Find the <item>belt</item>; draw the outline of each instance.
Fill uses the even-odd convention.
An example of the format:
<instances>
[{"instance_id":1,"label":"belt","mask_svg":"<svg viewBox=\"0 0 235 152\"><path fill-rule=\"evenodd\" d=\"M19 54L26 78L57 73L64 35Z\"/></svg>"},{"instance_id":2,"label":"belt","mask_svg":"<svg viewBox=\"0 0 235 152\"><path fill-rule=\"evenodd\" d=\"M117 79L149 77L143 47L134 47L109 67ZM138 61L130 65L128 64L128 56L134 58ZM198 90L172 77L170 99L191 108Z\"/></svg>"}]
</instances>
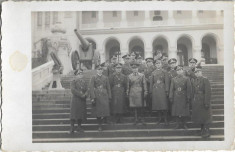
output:
<instances>
[{"instance_id":1,"label":"belt","mask_svg":"<svg viewBox=\"0 0 235 152\"><path fill-rule=\"evenodd\" d=\"M123 87L123 85L119 84L114 85L117 87Z\"/></svg>"},{"instance_id":2,"label":"belt","mask_svg":"<svg viewBox=\"0 0 235 152\"><path fill-rule=\"evenodd\" d=\"M103 86L96 86L96 88L100 88L100 89L105 87Z\"/></svg>"},{"instance_id":3,"label":"belt","mask_svg":"<svg viewBox=\"0 0 235 152\"><path fill-rule=\"evenodd\" d=\"M174 90L180 92L186 90L180 87L179 87Z\"/></svg>"}]
</instances>

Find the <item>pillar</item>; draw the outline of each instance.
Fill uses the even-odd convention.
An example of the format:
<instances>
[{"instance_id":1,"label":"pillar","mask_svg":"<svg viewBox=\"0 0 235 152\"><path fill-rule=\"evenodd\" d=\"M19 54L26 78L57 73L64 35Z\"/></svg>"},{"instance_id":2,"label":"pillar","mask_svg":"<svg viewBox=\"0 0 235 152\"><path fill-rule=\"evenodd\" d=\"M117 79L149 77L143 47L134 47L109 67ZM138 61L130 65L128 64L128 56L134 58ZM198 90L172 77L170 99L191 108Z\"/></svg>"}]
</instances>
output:
<instances>
[{"instance_id":1,"label":"pillar","mask_svg":"<svg viewBox=\"0 0 235 152\"><path fill-rule=\"evenodd\" d=\"M144 23L146 27L149 27L151 25L150 12L151 11L145 11L145 19Z\"/></svg>"},{"instance_id":2,"label":"pillar","mask_svg":"<svg viewBox=\"0 0 235 152\"><path fill-rule=\"evenodd\" d=\"M126 11L122 11L121 14L121 27L126 27L127 25Z\"/></svg>"},{"instance_id":3,"label":"pillar","mask_svg":"<svg viewBox=\"0 0 235 152\"><path fill-rule=\"evenodd\" d=\"M173 47L169 47L168 50L168 58L171 59L169 58L173 58L177 59L177 47L175 46L171 46Z\"/></svg>"},{"instance_id":4,"label":"pillar","mask_svg":"<svg viewBox=\"0 0 235 152\"><path fill-rule=\"evenodd\" d=\"M98 27L102 28L104 26L103 17L103 11L99 11L98 14Z\"/></svg>"},{"instance_id":5,"label":"pillar","mask_svg":"<svg viewBox=\"0 0 235 152\"><path fill-rule=\"evenodd\" d=\"M199 12L197 10L193 10L192 13L192 24L197 24L199 22L197 13Z\"/></svg>"},{"instance_id":6,"label":"pillar","mask_svg":"<svg viewBox=\"0 0 235 152\"><path fill-rule=\"evenodd\" d=\"M217 64L224 65L224 48L225 47L221 46L217 48Z\"/></svg>"},{"instance_id":7,"label":"pillar","mask_svg":"<svg viewBox=\"0 0 235 152\"><path fill-rule=\"evenodd\" d=\"M202 50L201 46L195 46L193 49L193 58L197 59L198 61L199 62L200 62L202 58L201 57L201 48Z\"/></svg>"},{"instance_id":8,"label":"pillar","mask_svg":"<svg viewBox=\"0 0 235 152\"><path fill-rule=\"evenodd\" d=\"M174 15L174 11L168 11L168 24L170 25L174 25L175 24Z\"/></svg>"}]
</instances>

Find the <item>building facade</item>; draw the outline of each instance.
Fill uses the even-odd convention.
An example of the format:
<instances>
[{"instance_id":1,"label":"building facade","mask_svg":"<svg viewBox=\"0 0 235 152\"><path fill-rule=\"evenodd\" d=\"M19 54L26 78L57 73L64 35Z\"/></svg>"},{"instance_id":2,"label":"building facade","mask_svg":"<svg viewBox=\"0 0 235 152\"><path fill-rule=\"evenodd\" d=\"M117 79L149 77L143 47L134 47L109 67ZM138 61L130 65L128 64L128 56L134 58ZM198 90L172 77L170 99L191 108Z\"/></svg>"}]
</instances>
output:
<instances>
[{"instance_id":1,"label":"building facade","mask_svg":"<svg viewBox=\"0 0 235 152\"><path fill-rule=\"evenodd\" d=\"M187 11L180 10L170 11L93 11L71 12L36 12L32 13L32 56L36 58L40 51L40 45L38 46L42 38L54 36L50 29L59 22L63 28L67 32L62 35L67 38L70 43L71 48L71 52L79 48L80 43L75 34L74 33L74 29L78 29L87 40L92 43L95 49L100 52L101 62L108 60L115 54L120 51L121 56L122 55L136 51L144 57L154 56L156 54L156 50L160 50L171 58L173 57L178 59L179 64L187 65L187 60L192 57L202 61L206 64L223 64L224 60L223 55L224 51L223 40L223 11L207 11L203 10Z\"/></svg>"}]
</instances>

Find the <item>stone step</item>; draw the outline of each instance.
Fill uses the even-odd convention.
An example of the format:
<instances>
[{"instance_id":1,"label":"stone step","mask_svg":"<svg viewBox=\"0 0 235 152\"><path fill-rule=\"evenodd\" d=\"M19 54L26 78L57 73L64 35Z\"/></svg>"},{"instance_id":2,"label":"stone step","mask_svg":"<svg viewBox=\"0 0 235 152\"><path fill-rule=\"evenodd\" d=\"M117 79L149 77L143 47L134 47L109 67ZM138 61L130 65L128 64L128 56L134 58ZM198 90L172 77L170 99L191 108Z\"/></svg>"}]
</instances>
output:
<instances>
[{"instance_id":1,"label":"stone step","mask_svg":"<svg viewBox=\"0 0 235 152\"><path fill-rule=\"evenodd\" d=\"M209 139L205 139L200 137L201 136L170 136L164 137L166 136L162 136L148 137L150 136L144 137L145 136L139 137L121 137L103 138L89 138L83 137L85 138L51 138L35 138L33 139L33 143L56 143L63 142L61 143L70 142L68 143L73 142L124 142L137 141L141 142L146 141L154 141L152 142L161 141L222 141L224 140L224 136L222 135L211 135Z\"/></svg>"},{"instance_id":2,"label":"stone step","mask_svg":"<svg viewBox=\"0 0 235 152\"><path fill-rule=\"evenodd\" d=\"M149 137L158 136L195 136L200 134L200 129L198 128L190 128L187 130L185 130L181 129L177 130L170 128L165 128L163 129L135 129L115 130L104 130L101 132L94 130L96 131L85 131L84 133L80 134L75 134L71 135L67 132L69 131L33 131L33 138L72 138L70 137L77 138L85 137L96 138L101 138L106 137L104 138L110 137L108 138L117 137L134 137L151 136ZM211 135L223 135L224 133L224 128L211 128L210 131Z\"/></svg>"},{"instance_id":3,"label":"stone step","mask_svg":"<svg viewBox=\"0 0 235 152\"><path fill-rule=\"evenodd\" d=\"M133 121L129 123L110 124L105 124L102 126L104 130L116 130L135 129L164 129L169 128L167 129L174 128L175 124L174 122L171 123L167 126L163 124L156 124L156 122L147 122L146 125L133 125ZM66 131L70 130L70 124L69 122L65 124L59 124L41 125L33 125L33 132L40 131ZM97 122L96 124L82 124L82 128L85 130L97 130L98 126ZM214 121L216 122L212 122L210 125L211 128L220 128L224 127L224 122L222 121ZM191 122L187 122L188 129L189 128L198 128L201 127L197 124Z\"/></svg>"},{"instance_id":4,"label":"stone step","mask_svg":"<svg viewBox=\"0 0 235 152\"><path fill-rule=\"evenodd\" d=\"M48 119L43 118L39 119L33 119L33 125L42 125L46 124L44 125L57 124L68 124L70 120L69 118L60 118ZM129 123L134 121L134 117L133 116L131 117L123 117L122 119L122 123ZM213 115L213 121L224 121L224 115ZM87 124L97 124L97 119L95 118L86 118L88 119L84 122ZM147 123L156 122L156 117L151 117L147 116L149 117L145 117L145 122ZM171 121L172 117L171 119L168 121Z\"/></svg>"},{"instance_id":5,"label":"stone step","mask_svg":"<svg viewBox=\"0 0 235 152\"><path fill-rule=\"evenodd\" d=\"M64 118L68 118L70 117L70 113L68 112L64 113L47 113L33 114L32 117L34 119L49 119ZM221 110L222 109L216 110L218 109L214 110L216 109L212 110L213 117L215 115L222 115L224 114L224 110L223 109ZM88 118L92 118L93 116L92 117L91 112L87 112L87 116Z\"/></svg>"},{"instance_id":6,"label":"stone step","mask_svg":"<svg viewBox=\"0 0 235 152\"><path fill-rule=\"evenodd\" d=\"M70 112L70 108L44 108L40 109L33 109L32 113L35 114L51 113L68 113ZM224 105L219 105L213 106L212 104L212 109L217 110L222 110L224 109ZM91 112L91 107L87 107L87 112Z\"/></svg>"}]
</instances>

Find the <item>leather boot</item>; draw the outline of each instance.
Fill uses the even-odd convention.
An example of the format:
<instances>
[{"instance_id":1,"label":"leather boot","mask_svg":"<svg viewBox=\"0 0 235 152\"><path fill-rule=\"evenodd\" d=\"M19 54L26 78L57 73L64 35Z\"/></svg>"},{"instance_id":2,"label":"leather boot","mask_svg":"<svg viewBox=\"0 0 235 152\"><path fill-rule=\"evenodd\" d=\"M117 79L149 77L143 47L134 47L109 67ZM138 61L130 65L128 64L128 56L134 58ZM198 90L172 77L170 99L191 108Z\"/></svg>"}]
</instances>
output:
<instances>
[{"instance_id":1,"label":"leather boot","mask_svg":"<svg viewBox=\"0 0 235 152\"><path fill-rule=\"evenodd\" d=\"M75 125L75 120L71 120L71 125L69 133L72 134L73 134L75 130L74 123Z\"/></svg>"},{"instance_id":2,"label":"leather boot","mask_svg":"<svg viewBox=\"0 0 235 152\"><path fill-rule=\"evenodd\" d=\"M135 119L133 124L136 125L137 125L138 121L137 110L136 108L134 112L135 112L135 118L133 119Z\"/></svg>"},{"instance_id":3,"label":"leather boot","mask_svg":"<svg viewBox=\"0 0 235 152\"><path fill-rule=\"evenodd\" d=\"M162 119L162 114L163 113L159 112L159 120L157 121L157 125L161 123Z\"/></svg>"},{"instance_id":4,"label":"leather boot","mask_svg":"<svg viewBox=\"0 0 235 152\"><path fill-rule=\"evenodd\" d=\"M176 127L175 125L174 129L180 129L180 125L179 118L178 116L176 119Z\"/></svg>"}]
</instances>

